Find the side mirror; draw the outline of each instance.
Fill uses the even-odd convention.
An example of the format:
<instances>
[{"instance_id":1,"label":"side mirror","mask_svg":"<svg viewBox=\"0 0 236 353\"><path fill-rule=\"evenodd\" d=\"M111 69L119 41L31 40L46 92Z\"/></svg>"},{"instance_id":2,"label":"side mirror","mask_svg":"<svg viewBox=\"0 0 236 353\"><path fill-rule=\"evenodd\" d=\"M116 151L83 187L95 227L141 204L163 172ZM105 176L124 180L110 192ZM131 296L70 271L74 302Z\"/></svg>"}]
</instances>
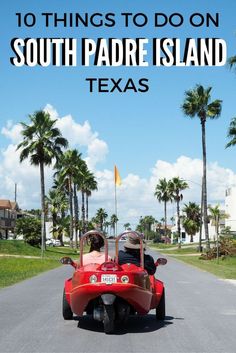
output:
<instances>
[{"instance_id":1,"label":"side mirror","mask_svg":"<svg viewBox=\"0 0 236 353\"><path fill-rule=\"evenodd\" d=\"M62 264L69 265L73 266L75 269L77 265L76 264L70 257L64 257L60 259L60 261Z\"/></svg>"},{"instance_id":2,"label":"side mirror","mask_svg":"<svg viewBox=\"0 0 236 353\"><path fill-rule=\"evenodd\" d=\"M156 266L162 265L166 265L167 261L167 259L163 258L158 258L156 262L155 263Z\"/></svg>"}]
</instances>

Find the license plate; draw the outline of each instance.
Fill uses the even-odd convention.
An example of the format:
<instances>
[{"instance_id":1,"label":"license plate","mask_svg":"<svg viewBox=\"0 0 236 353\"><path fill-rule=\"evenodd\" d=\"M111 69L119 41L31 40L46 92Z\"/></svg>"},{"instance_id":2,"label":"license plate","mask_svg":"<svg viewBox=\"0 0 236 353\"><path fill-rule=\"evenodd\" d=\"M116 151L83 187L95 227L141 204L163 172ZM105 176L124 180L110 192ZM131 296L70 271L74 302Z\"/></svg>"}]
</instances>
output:
<instances>
[{"instance_id":1,"label":"license plate","mask_svg":"<svg viewBox=\"0 0 236 353\"><path fill-rule=\"evenodd\" d=\"M117 275L102 275L101 278L101 282L107 284L112 284L117 282Z\"/></svg>"}]
</instances>

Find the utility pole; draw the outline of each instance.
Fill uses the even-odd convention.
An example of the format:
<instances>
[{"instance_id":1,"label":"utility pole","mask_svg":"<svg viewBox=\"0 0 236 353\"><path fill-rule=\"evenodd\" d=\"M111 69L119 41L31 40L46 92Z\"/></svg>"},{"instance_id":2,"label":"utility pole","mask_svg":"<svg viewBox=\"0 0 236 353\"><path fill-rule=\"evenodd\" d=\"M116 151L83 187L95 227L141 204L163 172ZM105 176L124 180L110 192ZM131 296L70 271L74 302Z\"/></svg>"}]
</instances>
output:
<instances>
[{"instance_id":1,"label":"utility pole","mask_svg":"<svg viewBox=\"0 0 236 353\"><path fill-rule=\"evenodd\" d=\"M15 199L14 199L16 203L17 201L17 183L15 183Z\"/></svg>"}]
</instances>

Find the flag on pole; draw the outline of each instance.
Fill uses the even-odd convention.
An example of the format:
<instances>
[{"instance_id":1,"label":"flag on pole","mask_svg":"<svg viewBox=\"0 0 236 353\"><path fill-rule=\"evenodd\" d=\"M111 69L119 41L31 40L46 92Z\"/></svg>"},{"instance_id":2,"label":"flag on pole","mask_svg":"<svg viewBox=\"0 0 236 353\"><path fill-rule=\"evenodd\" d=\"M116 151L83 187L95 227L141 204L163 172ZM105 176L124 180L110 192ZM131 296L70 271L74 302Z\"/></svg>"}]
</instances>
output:
<instances>
[{"instance_id":1,"label":"flag on pole","mask_svg":"<svg viewBox=\"0 0 236 353\"><path fill-rule=\"evenodd\" d=\"M120 186L121 184L121 178L118 171L117 167L115 165L114 170L115 184L116 185Z\"/></svg>"}]
</instances>

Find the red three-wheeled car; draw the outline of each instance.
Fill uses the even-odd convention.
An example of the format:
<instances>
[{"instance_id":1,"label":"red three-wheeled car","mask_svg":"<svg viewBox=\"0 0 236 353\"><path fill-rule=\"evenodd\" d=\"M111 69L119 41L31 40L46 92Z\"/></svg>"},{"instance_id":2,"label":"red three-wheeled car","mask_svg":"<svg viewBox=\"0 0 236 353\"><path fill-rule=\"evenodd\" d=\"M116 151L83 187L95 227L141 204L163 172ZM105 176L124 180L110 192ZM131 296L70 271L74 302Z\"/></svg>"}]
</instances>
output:
<instances>
[{"instance_id":1,"label":"red three-wheeled car","mask_svg":"<svg viewBox=\"0 0 236 353\"><path fill-rule=\"evenodd\" d=\"M143 315L147 314L150 310L155 309L157 320L165 320L165 291L163 282L148 274L144 267L143 240L140 233L132 231L127 231L119 235L116 239L116 253L113 261L108 261L108 242L103 233L94 230L86 233L82 237L80 241L80 259L79 263L74 262L71 258L65 257L61 259L62 264L71 264L75 269L73 276L65 281L63 296L63 316L65 320L69 320L73 318L73 313L78 316L83 316L84 313L91 314L95 320L102 321L104 325L104 333L113 333L115 322L125 322L130 314L137 313ZM131 232L140 238L140 267L129 263L122 265L118 265L118 259L119 241L127 232ZM102 264L93 263L83 266L83 252L85 240L93 233L99 234L104 239L105 249L105 262ZM156 262L156 266L166 264L167 260L160 257Z\"/></svg>"}]
</instances>

